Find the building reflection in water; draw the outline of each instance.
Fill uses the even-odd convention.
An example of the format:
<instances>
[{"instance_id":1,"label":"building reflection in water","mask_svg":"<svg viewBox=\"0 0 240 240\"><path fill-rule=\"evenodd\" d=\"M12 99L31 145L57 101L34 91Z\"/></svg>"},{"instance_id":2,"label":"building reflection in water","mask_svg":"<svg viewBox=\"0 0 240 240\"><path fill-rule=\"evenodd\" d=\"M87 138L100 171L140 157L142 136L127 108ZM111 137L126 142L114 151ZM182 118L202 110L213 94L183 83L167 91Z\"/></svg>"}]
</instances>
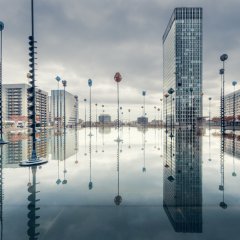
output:
<instances>
[{"instance_id":1,"label":"building reflection in water","mask_svg":"<svg viewBox=\"0 0 240 240\"><path fill-rule=\"evenodd\" d=\"M37 229L40 225L38 222L37 224L37 222L40 217L37 213L40 209L40 207L37 207L37 202L41 201L39 200L41 199L37 199L37 193L39 193L36 188L37 183L36 180L37 166L32 166L34 167L31 167L32 178L32 182L31 183L28 187L28 190L29 194L28 199L29 203L27 207L28 207L28 211L29 211L27 216L29 220L28 221L28 227L27 234L29 238L29 240L37 240L40 234Z\"/></svg>"},{"instance_id":2,"label":"building reflection in water","mask_svg":"<svg viewBox=\"0 0 240 240\"><path fill-rule=\"evenodd\" d=\"M224 147L225 153L226 153L231 156L232 156L233 162L233 169L232 176L234 177L238 176L237 175L235 167L235 163L236 157L239 161L240 157L240 135L230 134L226 134L224 140Z\"/></svg>"},{"instance_id":3,"label":"building reflection in water","mask_svg":"<svg viewBox=\"0 0 240 240\"><path fill-rule=\"evenodd\" d=\"M163 191L163 207L173 227L176 232L189 232L202 233L202 158L202 145L201 138L194 133L194 131L188 130L181 130L177 129L174 134L175 138L165 137L165 150L164 157L166 161L164 165L164 171L163 180L164 184Z\"/></svg>"},{"instance_id":4,"label":"building reflection in water","mask_svg":"<svg viewBox=\"0 0 240 240\"><path fill-rule=\"evenodd\" d=\"M4 162L4 166L7 168L18 168L19 166L19 162L23 160L24 159L29 159L31 155L31 149L32 145L31 140L28 135L27 133L16 133L8 132L6 135L7 141L8 139L8 143L6 146L3 151L4 157L5 155ZM47 141L48 137L48 133L46 130L42 130L40 133L36 134L37 139L36 148L38 155L42 158L48 158L48 153L49 149Z\"/></svg>"}]
</instances>

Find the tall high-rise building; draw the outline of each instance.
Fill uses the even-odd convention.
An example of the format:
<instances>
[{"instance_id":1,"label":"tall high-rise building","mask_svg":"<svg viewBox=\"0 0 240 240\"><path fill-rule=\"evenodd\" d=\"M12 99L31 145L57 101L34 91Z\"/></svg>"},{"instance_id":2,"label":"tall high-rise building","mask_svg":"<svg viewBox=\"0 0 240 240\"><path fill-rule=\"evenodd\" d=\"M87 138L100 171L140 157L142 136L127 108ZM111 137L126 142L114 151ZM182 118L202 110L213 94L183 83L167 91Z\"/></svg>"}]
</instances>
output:
<instances>
[{"instance_id":1,"label":"tall high-rise building","mask_svg":"<svg viewBox=\"0 0 240 240\"><path fill-rule=\"evenodd\" d=\"M50 103L51 121L52 123L56 123L58 119L60 125L64 125L64 90L52 90L51 93ZM69 126L74 126L76 122L76 118L78 118L78 104L76 104L76 100L75 96L70 93L66 91L65 93L66 115L66 125Z\"/></svg>"},{"instance_id":2,"label":"tall high-rise building","mask_svg":"<svg viewBox=\"0 0 240 240\"><path fill-rule=\"evenodd\" d=\"M194 124L197 118L202 116L202 8L185 8L175 8L163 36L163 94L168 93L171 88L175 91L166 98L164 98L164 109L167 105L167 122L173 121L174 124L183 126L185 125ZM164 110L165 118L166 118L166 114Z\"/></svg>"},{"instance_id":3,"label":"tall high-rise building","mask_svg":"<svg viewBox=\"0 0 240 240\"><path fill-rule=\"evenodd\" d=\"M18 122L20 121L28 123L28 103L27 99L28 95L27 89L31 86L27 84L4 84L3 87L3 121L8 121L6 120ZM48 117L49 113L48 104L48 93L40 89L36 89L36 107L37 123L38 123L42 126L47 126L48 124Z\"/></svg>"}]
</instances>

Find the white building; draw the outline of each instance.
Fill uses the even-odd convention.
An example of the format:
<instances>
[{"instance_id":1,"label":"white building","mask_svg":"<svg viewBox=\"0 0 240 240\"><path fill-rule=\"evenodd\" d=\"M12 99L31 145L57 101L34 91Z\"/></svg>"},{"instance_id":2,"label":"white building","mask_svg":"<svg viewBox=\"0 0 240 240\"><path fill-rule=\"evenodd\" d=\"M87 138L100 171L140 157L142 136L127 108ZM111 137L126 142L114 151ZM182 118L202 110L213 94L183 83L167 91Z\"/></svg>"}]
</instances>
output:
<instances>
[{"instance_id":1,"label":"white building","mask_svg":"<svg viewBox=\"0 0 240 240\"><path fill-rule=\"evenodd\" d=\"M28 96L27 89L31 86L27 84L3 84L3 121L15 121L17 125L18 122L23 122L27 123L28 121L28 108L27 110L28 105L27 98ZM36 106L37 122L41 123L42 126L46 125L47 127L48 123L48 117L49 113L48 102L48 93L40 89L36 89Z\"/></svg>"}]
</instances>

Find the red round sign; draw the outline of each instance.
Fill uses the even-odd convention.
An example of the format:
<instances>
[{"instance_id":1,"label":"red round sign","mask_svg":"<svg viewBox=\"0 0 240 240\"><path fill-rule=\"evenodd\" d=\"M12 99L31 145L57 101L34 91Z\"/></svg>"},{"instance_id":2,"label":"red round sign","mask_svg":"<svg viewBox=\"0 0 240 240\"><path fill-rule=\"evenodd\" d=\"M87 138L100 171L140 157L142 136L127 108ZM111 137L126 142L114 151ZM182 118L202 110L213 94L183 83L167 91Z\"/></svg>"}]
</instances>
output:
<instances>
[{"instance_id":1,"label":"red round sign","mask_svg":"<svg viewBox=\"0 0 240 240\"><path fill-rule=\"evenodd\" d=\"M122 79L122 77L120 73L118 72L117 72L114 77L114 78L116 82L120 82Z\"/></svg>"}]
</instances>

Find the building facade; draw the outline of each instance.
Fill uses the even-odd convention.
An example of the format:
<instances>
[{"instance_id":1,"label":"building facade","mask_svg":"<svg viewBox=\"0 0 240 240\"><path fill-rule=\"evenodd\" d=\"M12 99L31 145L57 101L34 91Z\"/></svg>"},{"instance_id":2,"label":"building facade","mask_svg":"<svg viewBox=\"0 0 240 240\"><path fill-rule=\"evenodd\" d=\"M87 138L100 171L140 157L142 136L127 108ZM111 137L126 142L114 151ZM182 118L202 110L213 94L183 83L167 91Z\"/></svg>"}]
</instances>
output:
<instances>
[{"instance_id":1,"label":"building facade","mask_svg":"<svg viewBox=\"0 0 240 240\"><path fill-rule=\"evenodd\" d=\"M233 117L234 113L233 115L234 107L234 94L235 96L235 117L240 116L240 90L237 90L237 91L230 93L225 96L225 116L228 117Z\"/></svg>"},{"instance_id":2,"label":"building facade","mask_svg":"<svg viewBox=\"0 0 240 240\"><path fill-rule=\"evenodd\" d=\"M163 94L168 93L168 97L164 97L164 109L167 107L167 113L164 111L164 120L166 117L168 122L172 121L175 125L188 125L194 123L198 117L202 117L202 8L175 8L163 36ZM174 91L171 95L169 93L170 88Z\"/></svg>"},{"instance_id":3,"label":"building facade","mask_svg":"<svg viewBox=\"0 0 240 240\"><path fill-rule=\"evenodd\" d=\"M22 122L27 123L28 121L28 100L27 102L28 94L27 89L31 86L27 84L4 84L3 87L3 120L6 121ZM48 93L40 89L36 89L36 115L37 115L36 119L39 126L47 126L48 124L48 117L49 113L48 102Z\"/></svg>"},{"instance_id":4,"label":"building facade","mask_svg":"<svg viewBox=\"0 0 240 240\"><path fill-rule=\"evenodd\" d=\"M61 127L64 123L64 90L52 90L51 93L50 102L51 122L52 123L56 125L58 120ZM76 96L75 96L70 93L66 91L65 92L65 100L66 108L65 106L66 112L66 126L74 126L78 120L78 106Z\"/></svg>"},{"instance_id":5,"label":"building facade","mask_svg":"<svg viewBox=\"0 0 240 240\"><path fill-rule=\"evenodd\" d=\"M107 123L111 123L111 116L108 114L103 114L99 115L99 123L102 124Z\"/></svg>"}]
</instances>

